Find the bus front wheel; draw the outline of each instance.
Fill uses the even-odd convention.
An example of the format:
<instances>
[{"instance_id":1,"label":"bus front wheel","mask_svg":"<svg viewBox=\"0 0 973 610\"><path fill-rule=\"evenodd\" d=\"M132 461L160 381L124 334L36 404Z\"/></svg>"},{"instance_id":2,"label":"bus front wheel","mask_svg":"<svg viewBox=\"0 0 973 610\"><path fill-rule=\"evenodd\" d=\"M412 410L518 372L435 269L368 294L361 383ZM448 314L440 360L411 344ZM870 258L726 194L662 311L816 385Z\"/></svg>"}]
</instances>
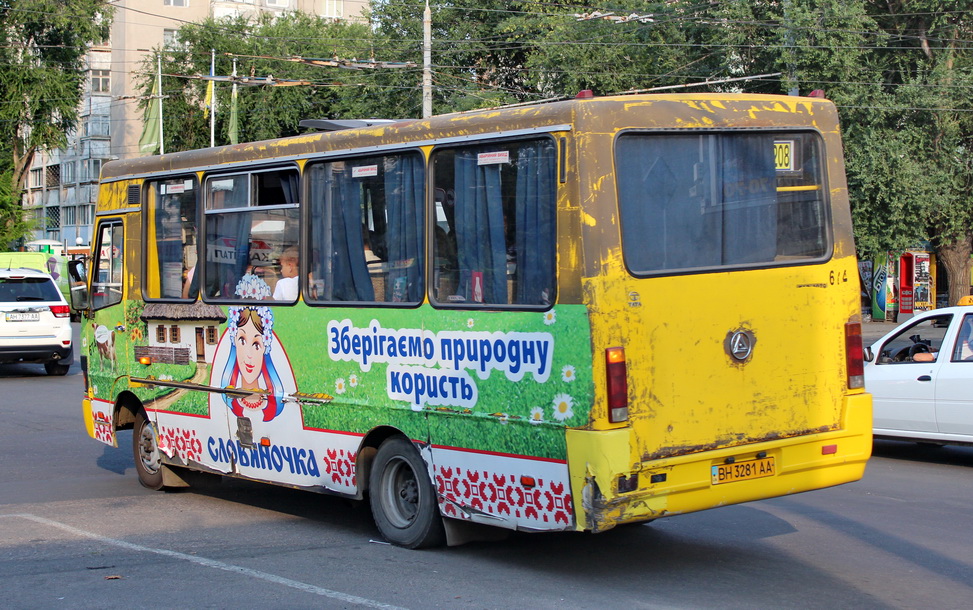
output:
<instances>
[{"instance_id":1,"label":"bus front wheel","mask_svg":"<svg viewBox=\"0 0 973 610\"><path fill-rule=\"evenodd\" d=\"M161 454L158 446L156 433L153 424L147 417L144 411L140 410L135 419L133 433L133 451L136 470L140 484L151 490L160 490L163 486L163 478Z\"/></svg>"},{"instance_id":2,"label":"bus front wheel","mask_svg":"<svg viewBox=\"0 0 973 610\"><path fill-rule=\"evenodd\" d=\"M371 509L375 523L385 538L393 544L411 549L440 546L445 542L445 532L437 501L436 493L427 473L426 465L412 443L404 437L396 436L388 439L380 446L373 463L369 488Z\"/></svg>"}]
</instances>

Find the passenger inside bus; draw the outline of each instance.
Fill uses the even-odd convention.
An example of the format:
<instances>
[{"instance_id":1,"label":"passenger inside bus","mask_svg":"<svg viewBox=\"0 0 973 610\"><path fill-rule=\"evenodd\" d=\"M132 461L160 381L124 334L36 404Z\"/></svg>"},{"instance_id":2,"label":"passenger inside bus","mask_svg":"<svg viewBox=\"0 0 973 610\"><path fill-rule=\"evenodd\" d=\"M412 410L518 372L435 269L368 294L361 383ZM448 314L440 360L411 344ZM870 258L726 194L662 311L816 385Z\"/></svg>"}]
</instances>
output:
<instances>
[{"instance_id":1,"label":"passenger inside bus","mask_svg":"<svg viewBox=\"0 0 973 610\"><path fill-rule=\"evenodd\" d=\"M297 248L292 247L285 250L281 255L279 261L282 278L278 280L274 289L273 296L273 300L292 301L296 300L299 292L298 279L298 264L299 260Z\"/></svg>"}]
</instances>

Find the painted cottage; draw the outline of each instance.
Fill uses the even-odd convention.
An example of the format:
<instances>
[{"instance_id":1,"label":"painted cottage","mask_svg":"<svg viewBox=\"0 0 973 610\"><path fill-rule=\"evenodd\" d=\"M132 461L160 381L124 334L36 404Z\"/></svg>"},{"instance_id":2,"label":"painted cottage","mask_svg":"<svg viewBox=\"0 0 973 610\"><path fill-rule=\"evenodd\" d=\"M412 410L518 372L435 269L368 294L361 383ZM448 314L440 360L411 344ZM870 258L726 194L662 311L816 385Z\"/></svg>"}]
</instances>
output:
<instances>
[{"instance_id":1,"label":"painted cottage","mask_svg":"<svg viewBox=\"0 0 973 610\"><path fill-rule=\"evenodd\" d=\"M172 304L150 303L145 306L141 319L146 322L148 346L136 346L135 357L150 356L154 362L174 364L188 364L193 361L200 362L212 362L219 337L219 325L226 321L226 316L220 307L198 301L192 304Z\"/></svg>"}]
</instances>

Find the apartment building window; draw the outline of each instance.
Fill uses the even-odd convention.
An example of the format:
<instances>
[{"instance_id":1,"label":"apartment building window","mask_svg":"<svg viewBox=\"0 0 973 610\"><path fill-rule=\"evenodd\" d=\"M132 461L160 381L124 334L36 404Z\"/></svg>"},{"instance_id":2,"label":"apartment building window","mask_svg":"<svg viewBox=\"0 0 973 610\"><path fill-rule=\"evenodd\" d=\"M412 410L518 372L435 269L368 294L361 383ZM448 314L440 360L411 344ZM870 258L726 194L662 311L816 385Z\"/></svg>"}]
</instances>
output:
<instances>
[{"instance_id":1,"label":"apartment building window","mask_svg":"<svg viewBox=\"0 0 973 610\"><path fill-rule=\"evenodd\" d=\"M265 0L266 5L269 7L288 8L291 0Z\"/></svg>"},{"instance_id":2,"label":"apartment building window","mask_svg":"<svg viewBox=\"0 0 973 610\"><path fill-rule=\"evenodd\" d=\"M78 225L89 225L93 224L94 212L94 206L90 204L78 206Z\"/></svg>"},{"instance_id":3,"label":"apartment building window","mask_svg":"<svg viewBox=\"0 0 973 610\"><path fill-rule=\"evenodd\" d=\"M52 206L47 208L46 209L46 228L49 230L61 228L61 219L60 208L56 206Z\"/></svg>"},{"instance_id":4,"label":"apartment building window","mask_svg":"<svg viewBox=\"0 0 973 610\"><path fill-rule=\"evenodd\" d=\"M63 163L62 164L61 170L62 184L73 184L75 181L75 161L68 161Z\"/></svg>"},{"instance_id":5,"label":"apartment building window","mask_svg":"<svg viewBox=\"0 0 973 610\"><path fill-rule=\"evenodd\" d=\"M44 186L44 172L43 168L30 169L29 182L29 188L39 188Z\"/></svg>"},{"instance_id":6,"label":"apartment building window","mask_svg":"<svg viewBox=\"0 0 973 610\"><path fill-rule=\"evenodd\" d=\"M97 181L100 177L100 173L102 161L101 159L88 159L80 161L79 181L84 182L90 182Z\"/></svg>"},{"instance_id":7,"label":"apartment building window","mask_svg":"<svg viewBox=\"0 0 973 610\"><path fill-rule=\"evenodd\" d=\"M82 120L82 134L85 137L100 136L110 136L110 117L107 115L90 115Z\"/></svg>"},{"instance_id":8,"label":"apartment building window","mask_svg":"<svg viewBox=\"0 0 973 610\"><path fill-rule=\"evenodd\" d=\"M179 38L177 29L164 29L163 34L163 43L164 47L169 48L177 47L181 45Z\"/></svg>"},{"instance_id":9,"label":"apartment building window","mask_svg":"<svg viewBox=\"0 0 973 610\"><path fill-rule=\"evenodd\" d=\"M164 0L164 6L183 7L188 7L189 3L189 0Z\"/></svg>"},{"instance_id":10,"label":"apartment building window","mask_svg":"<svg viewBox=\"0 0 973 610\"><path fill-rule=\"evenodd\" d=\"M92 93L102 93L106 94L110 93L110 70L97 70L93 69L91 72L91 89Z\"/></svg>"},{"instance_id":11,"label":"apartment building window","mask_svg":"<svg viewBox=\"0 0 973 610\"><path fill-rule=\"evenodd\" d=\"M64 226L77 226L77 206L67 206L62 208L63 212L63 222Z\"/></svg>"},{"instance_id":12,"label":"apartment building window","mask_svg":"<svg viewBox=\"0 0 973 610\"><path fill-rule=\"evenodd\" d=\"M46 167L45 178L45 183L47 187L56 187L61 184L60 173L60 165L51 165Z\"/></svg>"},{"instance_id":13,"label":"apartment building window","mask_svg":"<svg viewBox=\"0 0 973 610\"><path fill-rule=\"evenodd\" d=\"M343 0L324 0L323 5L324 10L321 14L322 17L331 18L335 18L337 19L342 17L343 9Z\"/></svg>"}]
</instances>

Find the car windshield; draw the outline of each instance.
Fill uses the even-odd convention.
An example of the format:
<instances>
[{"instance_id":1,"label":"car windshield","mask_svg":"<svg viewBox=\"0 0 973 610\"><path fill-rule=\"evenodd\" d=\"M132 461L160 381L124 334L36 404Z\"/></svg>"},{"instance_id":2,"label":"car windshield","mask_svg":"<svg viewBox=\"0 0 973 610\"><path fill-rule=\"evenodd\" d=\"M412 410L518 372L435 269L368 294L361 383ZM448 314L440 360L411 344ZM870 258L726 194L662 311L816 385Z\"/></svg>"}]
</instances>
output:
<instances>
[{"instance_id":1,"label":"car windshield","mask_svg":"<svg viewBox=\"0 0 973 610\"><path fill-rule=\"evenodd\" d=\"M53 282L49 278L41 277L33 277L29 278L0 278L0 302L47 301L60 302L60 294Z\"/></svg>"}]
</instances>

